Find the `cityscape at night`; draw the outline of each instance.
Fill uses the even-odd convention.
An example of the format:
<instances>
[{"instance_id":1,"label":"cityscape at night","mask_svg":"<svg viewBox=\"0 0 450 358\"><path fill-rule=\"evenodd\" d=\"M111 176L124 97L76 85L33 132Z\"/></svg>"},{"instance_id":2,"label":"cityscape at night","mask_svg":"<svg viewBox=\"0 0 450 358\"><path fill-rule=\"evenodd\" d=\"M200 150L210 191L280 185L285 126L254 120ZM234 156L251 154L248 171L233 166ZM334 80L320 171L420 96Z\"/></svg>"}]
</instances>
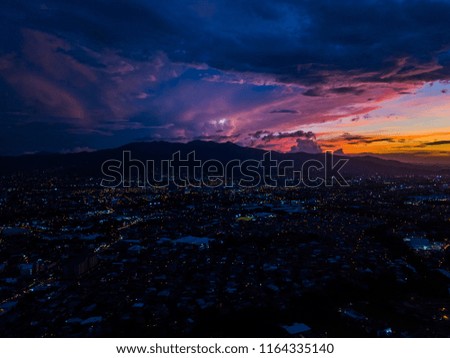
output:
<instances>
[{"instance_id":1,"label":"cityscape at night","mask_svg":"<svg viewBox=\"0 0 450 358\"><path fill-rule=\"evenodd\" d=\"M119 337L190 338L450 338L450 2L445 0L327 1L223 1L217 0L177 1L15 1L5 1L0 16L0 338L115 338Z\"/></svg>"}]
</instances>

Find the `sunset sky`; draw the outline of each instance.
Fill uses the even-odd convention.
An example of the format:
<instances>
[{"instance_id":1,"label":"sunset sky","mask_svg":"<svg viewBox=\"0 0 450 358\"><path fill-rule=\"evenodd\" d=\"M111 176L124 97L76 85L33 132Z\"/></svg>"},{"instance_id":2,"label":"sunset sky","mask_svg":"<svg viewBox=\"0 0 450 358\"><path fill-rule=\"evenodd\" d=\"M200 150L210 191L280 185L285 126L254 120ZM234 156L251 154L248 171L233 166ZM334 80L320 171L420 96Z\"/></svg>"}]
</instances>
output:
<instances>
[{"instance_id":1,"label":"sunset sky","mask_svg":"<svg viewBox=\"0 0 450 358\"><path fill-rule=\"evenodd\" d=\"M45 152L73 152L119 146L129 142L150 140L187 141L198 139L222 142L231 141L241 145L287 152L294 151L317 152L330 150L353 154L371 153L409 161L448 162L450 148L450 1L363 1L264 1L138 1L30 1L3 1L1 13L0 52L0 155Z\"/></svg>"}]
</instances>

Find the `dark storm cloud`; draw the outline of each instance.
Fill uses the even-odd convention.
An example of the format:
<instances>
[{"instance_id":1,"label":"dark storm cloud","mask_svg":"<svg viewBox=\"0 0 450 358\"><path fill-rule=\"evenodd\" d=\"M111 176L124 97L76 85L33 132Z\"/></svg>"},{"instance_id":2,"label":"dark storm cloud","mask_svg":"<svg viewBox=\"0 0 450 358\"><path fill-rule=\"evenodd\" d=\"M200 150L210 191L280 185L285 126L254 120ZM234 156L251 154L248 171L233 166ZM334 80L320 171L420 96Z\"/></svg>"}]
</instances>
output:
<instances>
[{"instance_id":1,"label":"dark storm cloud","mask_svg":"<svg viewBox=\"0 0 450 358\"><path fill-rule=\"evenodd\" d=\"M0 15L0 111L3 136L18 140L9 144L18 150L33 134L43 130L42 143L35 143L37 148L46 149L44 137L50 149L67 145L71 148L95 147L95 137L100 146L142 136L165 138L240 140L238 133L248 133L263 127L271 130L257 140L267 142L284 138L316 140L301 133L288 131L304 123L331 121L347 115L363 116L374 107L352 106L371 100L376 102L412 91L423 81L450 80L450 1L410 0L372 1L270 0L228 1L167 1L137 0L45 1L5 0ZM380 141L384 138L354 138L353 142Z\"/></svg>"},{"instance_id":2,"label":"dark storm cloud","mask_svg":"<svg viewBox=\"0 0 450 358\"><path fill-rule=\"evenodd\" d=\"M448 30L450 18L450 7L448 2L410 1L341 1L337 2L323 1L259 2L254 7L266 6L276 10L277 15L270 19L263 18L256 12L245 12L240 9L241 5L235 5L227 9L218 4L215 16L211 19L216 25L210 35L218 45L211 50L206 50L208 43L204 43L201 53L197 53L194 48L188 48L186 54L191 60L206 61L212 66L226 70L251 71L274 74L280 82L321 83L326 80L331 71L356 71L367 80L376 81L386 81L394 78L400 81L438 79L449 74L447 66L449 60L448 47L450 43L450 34ZM249 31L241 31L243 23Z\"/></svg>"},{"instance_id":3,"label":"dark storm cloud","mask_svg":"<svg viewBox=\"0 0 450 358\"><path fill-rule=\"evenodd\" d=\"M172 60L190 63L204 63L223 70L246 71L273 74L282 82L325 82L328 71L358 71L369 79L382 81L393 77L403 81L415 79L425 80L440 79L449 75L450 47L450 5L448 1L338 1L261 1L227 2L223 1L187 3L183 1L127 1L111 2L95 0L86 2L69 0L64 2L47 1L40 5L31 6L28 1L10 2L6 13L9 20L3 27L23 26L25 17L27 26L100 47L114 48L136 59L145 59L156 50L165 51ZM347 86L333 89L337 94L352 89Z\"/></svg>"},{"instance_id":4,"label":"dark storm cloud","mask_svg":"<svg viewBox=\"0 0 450 358\"><path fill-rule=\"evenodd\" d=\"M63 34L67 37L89 44L95 44L101 47L112 47L121 48L129 44L131 50L134 45L141 43L143 39L147 39L154 44L161 43L177 32L168 19L160 15L157 10L153 9L150 2L130 1L116 1L112 2L99 0L87 1L68 0L63 2L51 0L31 5L28 1L8 1L8 8L3 12L10 15L10 25L20 27L27 26L31 28L55 34Z\"/></svg>"}]
</instances>

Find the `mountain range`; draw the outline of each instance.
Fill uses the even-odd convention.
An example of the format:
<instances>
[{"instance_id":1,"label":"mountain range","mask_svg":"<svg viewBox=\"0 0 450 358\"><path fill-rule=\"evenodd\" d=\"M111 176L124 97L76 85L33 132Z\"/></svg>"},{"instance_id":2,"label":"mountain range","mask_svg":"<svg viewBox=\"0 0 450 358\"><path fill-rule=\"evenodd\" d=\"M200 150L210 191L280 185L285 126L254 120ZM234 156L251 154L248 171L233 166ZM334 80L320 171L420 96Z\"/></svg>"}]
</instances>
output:
<instances>
[{"instance_id":1,"label":"mountain range","mask_svg":"<svg viewBox=\"0 0 450 358\"><path fill-rule=\"evenodd\" d=\"M223 143L204 141L194 141L187 143L179 143L156 141L154 142L141 142L131 143L117 148L100 150L91 152L69 153L64 154L56 153L41 153L18 156L0 156L0 171L1 175L16 173L28 174L38 172L54 175L67 174L81 176L102 177L101 168L102 163L109 159L122 160L124 151L130 151L133 159L158 161L171 159L173 154L180 151L182 157L195 150L195 158L203 161L213 159L226 163L232 160L262 160L265 150L239 146L231 142ZM347 176L361 176L365 177L374 176L441 175L450 175L450 168L442 166L412 164L393 160L388 160L370 156L350 156L342 154L335 154L335 162L339 159L348 159L348 163L344 167L341 173ZM305 161L313 159L323 162L325 157L323 153L316 154L302 153L283 153L272 151L270 156L275 160L291 160L295 163L295 167L300 167Z\"/></svg>"}]
</instances>

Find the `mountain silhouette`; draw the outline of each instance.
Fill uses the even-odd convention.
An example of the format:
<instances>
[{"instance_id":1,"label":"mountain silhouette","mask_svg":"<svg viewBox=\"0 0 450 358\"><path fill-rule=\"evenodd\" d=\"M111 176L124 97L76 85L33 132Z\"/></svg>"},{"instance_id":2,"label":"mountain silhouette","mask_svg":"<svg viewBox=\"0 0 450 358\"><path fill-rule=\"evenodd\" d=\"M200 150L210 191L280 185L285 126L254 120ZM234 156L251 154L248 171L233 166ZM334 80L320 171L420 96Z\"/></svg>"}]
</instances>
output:
<instances>
[{"instance_id":1,"label":"mountain silhouette","mask_svg":"<svg viewBox=\"0 0 450 358\"><path fill-rule=\"evenodd\" d=\"M220 143L199 140L186 143L177 143L160 141L131 143L117 148L88 152L60 154L56 153L41 153L10 157L6 156L0 157L1 175L17 173L22 174L41 173L53 175L66 175L102 177L101 167L103 162L111 159L122 160L124 151L129 151L132 158L142 161L152 160L156 162L163 160L170 160L175 152L180 152L182 158L194 151L196 160L204 161L214 159L224 163L234 160L256 160L261 161L266 150L240 146L231 142ZM335 161L342 159L348 160L341 173L347 176L361 176L365 177L374 176L437 175L450 175L450 169L441 167L406 163L393 160L388 160L370 156L350 156L342 154L334 154ZM276 160L293 160L297 169L305 162L312 159L323 162L325 157L323 153L316 154L302 153L282 153L271 150L271 159Z\"/></svg>"}]
</instances>

